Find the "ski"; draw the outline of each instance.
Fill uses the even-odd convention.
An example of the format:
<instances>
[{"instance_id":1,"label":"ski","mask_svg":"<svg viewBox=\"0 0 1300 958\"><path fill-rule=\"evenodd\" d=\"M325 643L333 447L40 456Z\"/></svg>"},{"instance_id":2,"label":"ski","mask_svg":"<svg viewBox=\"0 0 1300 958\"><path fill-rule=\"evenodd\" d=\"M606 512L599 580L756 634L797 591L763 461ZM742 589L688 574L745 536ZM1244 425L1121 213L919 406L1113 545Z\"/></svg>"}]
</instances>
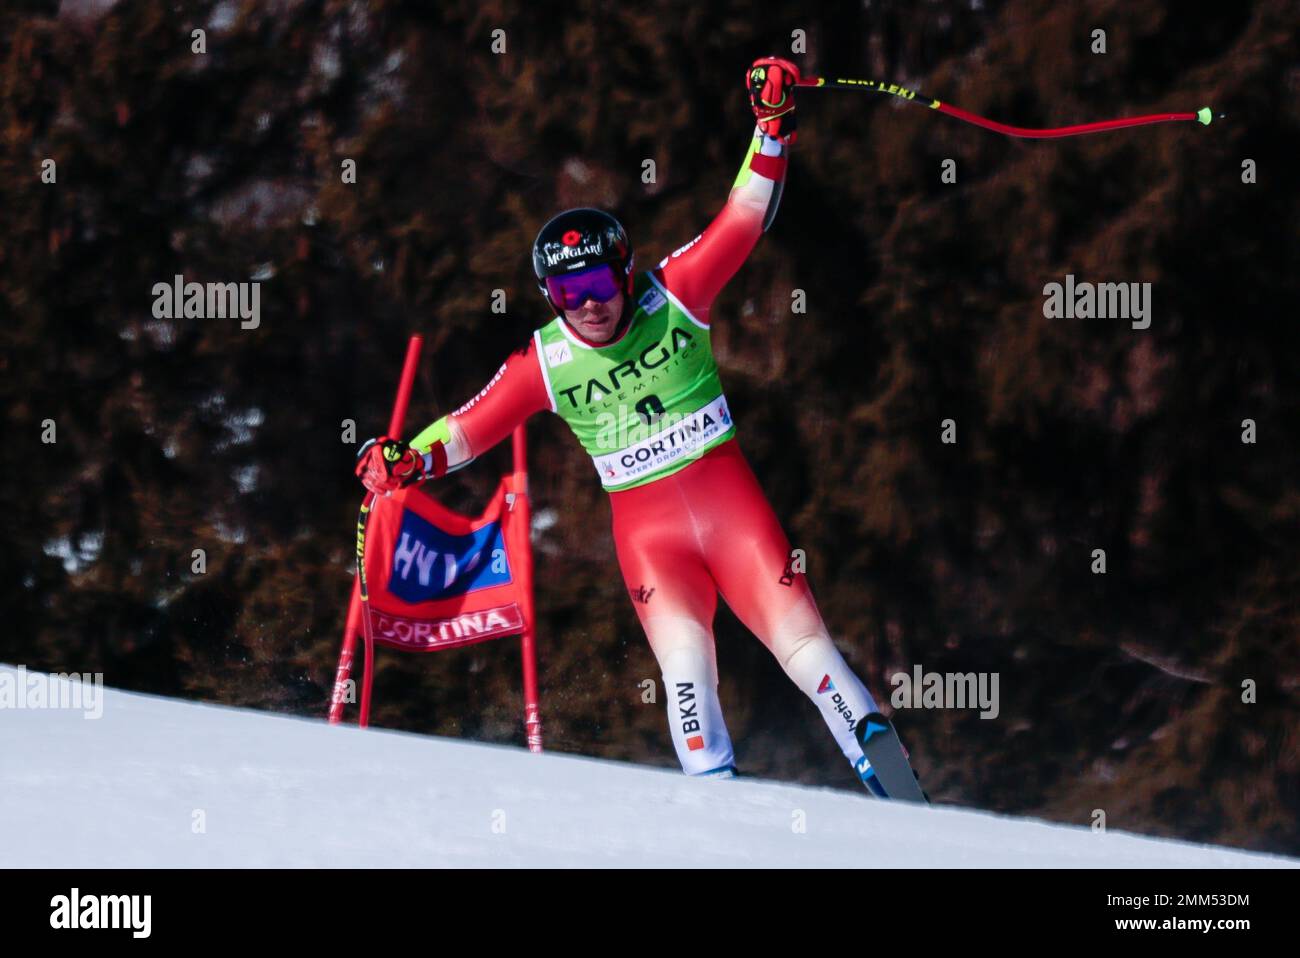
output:
<instances>
[{"instance_id":1,"label":"ski","mask_svg":"<svg viewBox=\"0 0 1300 958\"><path fill-rule=\"evenodd\" d=\"M854 730L863 751L864 759L858 771L864 783L873 794L887 799L928 804L928 799L921 787L909 763L895 729L889 719L881 713L873 712L861 719Z\"/></svg>"}]
</instances>

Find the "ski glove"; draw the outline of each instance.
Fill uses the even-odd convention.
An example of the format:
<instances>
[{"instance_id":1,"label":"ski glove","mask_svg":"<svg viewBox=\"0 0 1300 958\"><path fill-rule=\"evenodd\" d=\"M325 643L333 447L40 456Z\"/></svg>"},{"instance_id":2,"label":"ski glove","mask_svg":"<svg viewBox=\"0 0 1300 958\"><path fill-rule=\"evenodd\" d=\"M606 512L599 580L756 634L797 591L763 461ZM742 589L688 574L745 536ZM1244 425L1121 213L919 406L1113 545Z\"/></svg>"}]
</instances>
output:
<instances>
[{"instance_id":1,"label":"ski glove","mask_svg":"<svg viewBox=\"0 0 1300 958\"><path fill-rule=\"evenodd\" d=\"M385 494L412 484L427 477L424 457L402 440L382 436L368 441L359 450L355 472L369 491L378 494Z\"/></svg>"},{"instance_id":2,"label":"ski glove","mask_svg":"<svg viewBox=\"0 0 1300 958\"><path fill-rule=\"evenodd\" d=\"M800 76L799 68L790 61L781 58L768 57L755 60L746 75L746 84L752 108L758 121L759 130L766 135L780 139L783 143L793 143L795 139L795 107L793 89Z\"/></svg>"}]
</instances>

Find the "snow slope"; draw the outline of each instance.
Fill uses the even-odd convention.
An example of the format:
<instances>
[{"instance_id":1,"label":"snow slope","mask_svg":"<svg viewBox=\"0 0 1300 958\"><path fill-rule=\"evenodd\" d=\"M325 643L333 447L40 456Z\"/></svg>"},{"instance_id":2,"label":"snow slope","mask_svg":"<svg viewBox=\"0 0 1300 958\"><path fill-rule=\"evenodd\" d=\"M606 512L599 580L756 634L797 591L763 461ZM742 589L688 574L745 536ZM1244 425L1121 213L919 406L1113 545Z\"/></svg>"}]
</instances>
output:
<instances>
[{"instance_id":1,"label":"snow slope","mask_svg":"<svg viewBox=\"0 0 1300 958\"><path fill-rule=\"evenodd\" d=\"M0 867L213 866L820 866L929 867L933 866L1202 867L1300 866L1295 860L953 809L897 806L844 792L748 780L691 780L674 771L391 732L339 727L316 721L106 690L102 718L87 720L79 710L0 709Z\"/></svg>"}]
</instances>

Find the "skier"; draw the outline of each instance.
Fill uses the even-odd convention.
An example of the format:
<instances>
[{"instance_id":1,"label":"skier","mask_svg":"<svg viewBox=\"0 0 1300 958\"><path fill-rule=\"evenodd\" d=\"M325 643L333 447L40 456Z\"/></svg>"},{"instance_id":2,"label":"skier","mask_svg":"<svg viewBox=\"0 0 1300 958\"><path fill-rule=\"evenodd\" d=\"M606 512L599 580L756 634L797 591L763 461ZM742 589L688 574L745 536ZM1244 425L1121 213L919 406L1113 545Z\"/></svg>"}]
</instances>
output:
<instances>
[{"instance_id":1,"label":"skier","mask_svg":"<svg viewBox=\"0 0 1300 958\"><path fill-rule=\"evenodd\" d=\"M741 451L710 345L710 310L716 296L740 267L777 212L795 129L793 87L800 76L794 63L763 57L746 72L746 83L757 124L747 154L722 211L704 232L647 272L634 272L632 246L620 222L606 212L584 208L564 211L542 226L531 254L540 289L556 316L506 361L476 397L419 433L409 444L385 436L369 441L359 453L357 472L368 489L379 494L462 467L504 438L532 413L547 409L562 416L590 456L611 499L616 551L626 586L663 676L673 743L684 771L693 776L734 776L734 749L720 709L713 626L718 591L743 623L765 644L791 679L816 704L841 749L873 794L884 795L854 733L859 720L877 711L874 699L834 646L788 540Z\"/></svg>"}]
</instances>

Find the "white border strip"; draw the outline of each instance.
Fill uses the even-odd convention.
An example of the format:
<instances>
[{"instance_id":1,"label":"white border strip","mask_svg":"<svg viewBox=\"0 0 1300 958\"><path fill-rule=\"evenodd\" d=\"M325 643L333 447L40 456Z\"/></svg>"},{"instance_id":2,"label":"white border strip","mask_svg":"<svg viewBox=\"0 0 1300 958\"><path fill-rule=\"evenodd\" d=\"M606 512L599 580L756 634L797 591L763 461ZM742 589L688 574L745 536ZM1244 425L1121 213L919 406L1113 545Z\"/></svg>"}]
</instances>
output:
<instances>
[{"instance_id":1,"label":"white border strip","mask_svg":"<svg viewBox=\"0 0 1300 958\"><path fill-rule=\"evenodd\" d=\"M546 361L543 342L541 338L542 328L534 331L534 341L536 349L537 361L548 397L552 413L558 411L557 403L550 379L548 366ZM563 327L563 319L560 323Z\"/></svg>"}]
</instances>

